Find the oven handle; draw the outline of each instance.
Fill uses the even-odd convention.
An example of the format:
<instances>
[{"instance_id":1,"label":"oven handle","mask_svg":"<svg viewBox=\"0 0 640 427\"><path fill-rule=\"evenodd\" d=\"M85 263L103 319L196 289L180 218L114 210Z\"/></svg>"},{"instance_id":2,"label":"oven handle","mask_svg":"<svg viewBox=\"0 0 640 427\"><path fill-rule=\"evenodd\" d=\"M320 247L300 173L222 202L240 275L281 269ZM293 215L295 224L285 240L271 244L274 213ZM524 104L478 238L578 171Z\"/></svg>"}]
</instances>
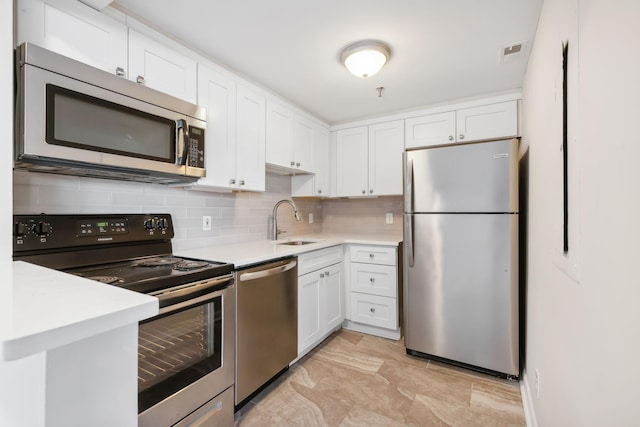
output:
<instances>
[{"instance_id":1,"label":"oven handle","mask_svg":"<svg viewBox=\"0 0 640 427\"><path fill-rule=\"evenodd\" d=\"M233 283L233 275L229 274L212 279L209 279L197 282L157 291L147 294L157 297L160 303L160 309L159 314L163 314L167 312L182 308L187 305L203 300L202 298L198 298L208 291L214 288L218 289L222 289L227 287ZM212 294L208 293L205 297L210 298ZM186 304L179 304L183 302Z\"/></svg>"},{"instance_id":2,"label":"oven handle","mask_svg":"<svg viewBox=\"0 0 640 427\"><path fill-rule=\"evenodd\" d=\"M279 266L265 270L258 271L239 274L239 280L243 282L273 276L287 271L292 269L297 265L297 261L294 260L284 265Z\"/></svg>"}]
</instances>

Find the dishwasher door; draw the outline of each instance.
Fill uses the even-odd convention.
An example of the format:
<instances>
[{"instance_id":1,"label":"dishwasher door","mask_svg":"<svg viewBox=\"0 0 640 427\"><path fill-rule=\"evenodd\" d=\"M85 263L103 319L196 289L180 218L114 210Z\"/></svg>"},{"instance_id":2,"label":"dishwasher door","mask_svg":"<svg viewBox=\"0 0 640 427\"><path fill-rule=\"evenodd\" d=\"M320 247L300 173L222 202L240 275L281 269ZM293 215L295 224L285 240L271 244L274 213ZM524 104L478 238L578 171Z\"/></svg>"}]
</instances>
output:
<instances>
[{"instance_id":1,"label":"dishwasher door","mask_svg":"<svg viewBox=\"0 0 640 427\"><path fill-rule=\"evenodd\" d=\"M297 356L297 258L294 257L238 271L236 279L236 348L235 405L239 405L263 385L288 366Z\"/></svg>"}]
</instances>

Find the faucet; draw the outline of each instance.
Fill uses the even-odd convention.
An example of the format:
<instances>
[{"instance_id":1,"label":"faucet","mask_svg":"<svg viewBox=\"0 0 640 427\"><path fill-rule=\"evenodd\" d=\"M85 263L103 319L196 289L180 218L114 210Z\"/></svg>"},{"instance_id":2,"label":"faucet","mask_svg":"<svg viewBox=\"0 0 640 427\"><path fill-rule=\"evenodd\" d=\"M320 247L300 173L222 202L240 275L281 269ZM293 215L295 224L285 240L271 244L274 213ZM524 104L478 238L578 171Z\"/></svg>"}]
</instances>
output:
<instances>
[{"instance_id":1,"label":"faucet","mask_svg":"<svg viewBox=\"0 0 640 427\"><path fill-rule=\"evenodd\" d=\"M294 215L296 221L300 221L301 219L296 206L293 201L286 199L277 202L273 208L272 219L272 234L273 240L277 240L278 234L284 233L287 231L278 230L277 225L277 210L280 205L284 203L288 204L292 207Z\"/></svg>"}]
</instances>

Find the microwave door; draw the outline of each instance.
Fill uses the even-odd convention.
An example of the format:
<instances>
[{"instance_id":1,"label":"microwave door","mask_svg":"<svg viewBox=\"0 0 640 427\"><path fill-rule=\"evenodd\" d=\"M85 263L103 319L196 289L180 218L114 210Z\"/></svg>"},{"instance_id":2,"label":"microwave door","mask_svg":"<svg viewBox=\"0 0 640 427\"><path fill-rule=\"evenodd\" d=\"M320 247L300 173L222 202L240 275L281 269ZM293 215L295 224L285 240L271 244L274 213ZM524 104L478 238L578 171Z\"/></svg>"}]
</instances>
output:
<instances>
[{"instance_id":1,"label":"microwave door","mask_svg":"<svg viewBox=\"0 0 640 427\"><path fill-rule=\"evenodd\" d=\"M56 159L60 162L76 162L116 168L125 168L179 175L185 175L186 167L179 162L176 155L181 147L176 139L178 123L186 122L186 116L164 108L26 64L23 68L25 85L20 130L19 157L26 159Z\"/></svg>"}]
</instances>

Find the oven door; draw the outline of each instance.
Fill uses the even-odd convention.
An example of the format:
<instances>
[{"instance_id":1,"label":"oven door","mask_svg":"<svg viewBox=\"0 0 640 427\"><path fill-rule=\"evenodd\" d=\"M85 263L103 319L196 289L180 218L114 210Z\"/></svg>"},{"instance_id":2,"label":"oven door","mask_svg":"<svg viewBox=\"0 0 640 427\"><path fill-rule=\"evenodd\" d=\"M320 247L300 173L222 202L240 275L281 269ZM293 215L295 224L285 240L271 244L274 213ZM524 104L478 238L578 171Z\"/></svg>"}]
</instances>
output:
<instances>
[{"instance_id":1,"label":"oven door","mask_svg":"<svg viewBox=\"0 0 640 427\"><path fill-rule=\"evenodd\" d=\"M160 314L139 324L139 329L138 406L140 427L155 427L172 426L228 388L233 385L234 367L234 308L235 290L232 274L218 278L207 280L154 293L160 300Z\"/></svg>"}]
</instances>

